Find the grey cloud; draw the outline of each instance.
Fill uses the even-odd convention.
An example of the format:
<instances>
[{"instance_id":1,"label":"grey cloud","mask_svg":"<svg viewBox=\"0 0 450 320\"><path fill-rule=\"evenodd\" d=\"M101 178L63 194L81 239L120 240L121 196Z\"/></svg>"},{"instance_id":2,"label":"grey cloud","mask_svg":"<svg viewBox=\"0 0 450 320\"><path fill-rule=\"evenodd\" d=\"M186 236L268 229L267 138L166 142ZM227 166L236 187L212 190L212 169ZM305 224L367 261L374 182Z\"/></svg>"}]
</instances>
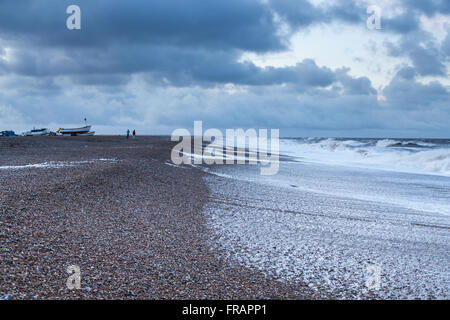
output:
<instances>
[{"instance_id":1,"label":"grey cloud","mask_svg":"<svg viewBox=\"0 0 450 320\"><path fill-rule=\"evenodd\" d=\"M403 36L397 45L391 42L387 42L386 45L389 54L393 56L400 56L405 55L409 57L417 71L422 76L427 76L431 75L440 76L445 76L447 73L447 69L443 61L444 59L443 51L438 43L437 44L432 35L424 32L416 32L416 33ZM445 52L445 47L443 47L443 48Z\"/></svg>"},{"instance_id":2,"label":"grey cloud","mask_svg":"<svg viewBox=\"0 0 450 320\"><path fill-rule=\"evenodd\" d=\"M131 75L125 74L88 74L84 75L76 75L71 77L71 81L75 84L78 84L88 86L122 86L127 84L131 79Z\"/></svg>"},{"instance_id":3,"label":"grey cloud","mask_svg":"<svg viewBox=\"0 0 450 320\"><path fill-rule=\"evenodd\" d=\"M28 0L21 1L3 0L0 4L0 34L10 40L22 39L39 45L73 47L101 47L116 43L134 43L169 44L179 46L201 46L210 48L251 50L257 52L283 49L284 45L277 35L277 26L268 7L258 1L244 0L230 0L226 1L216 0L203 1L197 0L188 1L180 0L131 0L127 1L109 0L84 1L54 0L44 0L39 2ZM65 10L70 4L78 4L82 9L82 30L75 32L68 32L65 26L66 15Z\"/></svg>"},{"instance_id":4,"label":"grey cloud","mask_svg":"<svg viewBox=\"0 0 450 320\"><path fill-rule=\"evenodd\" d=\"M325 21L327 17L322 9L314 6L309 1L305 0L291 1L293 0L270 0L270 7L280 16L294 28L303 27L308 26L314 23L319 22Z\"/></svg>"},{"instance_id":5,"label":"grey cloud","mask_svg":"<svg viewBox=\"0 0 450 320\"><path fill-rule=\"evenodd\" d=\"M415 11L411 10L406 10L405 12L393 17L382 17L382 27L385 31L397 33L402 34L407 34L413 31L419 30L420 22L419 18L419 14Z\"/></svg>"},{"instance_id":6,"label":"grey cloud","mask_svg":"<svg viewBox=\"0 0 450 320\"><path fill-rule=\"evenodd\" d=\"M414 79L417 74L417 71L412 67L403 67L397 72L396 76L403 79L410 80Z\"/></svg>"},{"instance_id":7,"label":"grey cloud","mask_svg":"<svg viewBox=\"0 0 450 320\"><path fill-rule=\"evenodd\" d=\"M429 16L439 13L446 14L450 13L450 2L447 0L431 0L427 1L419 0L403 0L403 5L410 8L414 9Z\"/></svg>"},{"instance_id":8,"label":"grey cloud","mask_svg":"<svg viewBox=\"0 0 450 320\"><path fill-rule=\"evenodd\" d=\"M276 68L272 67L260 68L250 62L237 62L239 55L237 51L225 52L221 51L213 54L203 49L190 49L180 50L176 47L168 46L135 46L123 48L118 47L105 52L90 54L91 52L79 49L69 51L60 49L49 49L38 52L28 52L25 48L17 49L14 59L7 69L10 73L29 76L73 76L74 84L109 84L113 85L122 84L134 73L152 73L149 77L153 83L170 84L176 86L185 86L200 85L209 87L217 84L232 83L243 85L272 85L286 83L294 84L300 91L310 87L326 87L336 81L336 74L331 69L324 67L318 67L313 60L307 59L291 67ZM345 83L351 84L348 76Z\"/></svg>"},{"instance_id":9,"label":"grey cloud","mask_svg":"<svg viewBox=\"0 0 450 320\"><path fill-rule=\"evenodd\" d=\"M428 107L431 105L440 105L445 109L449 110L450 106L447 104L450 100L450 91L437 81L433 81L428 84L423 84L416 81L413 77L414 69L410 68L402 68L396 75L388 86L383 90L383 94L387 97L388 101L397 108L421 108Z\"/></svg>"},{"instance_id":10,"label":"grey cloud","mask_svg":"<svg viewBox=\"0 0 450 320\"><path fill-rule=\"evenodd\" d=\"M450 60L450 29L447 33L447 35L444 41L443 40L442 49L443 53L447 59L448 60Z\"/></svg>"},{"instance_id":11,"label":"grey cloud","mask_svg":"<svg viewBox=\"0 0 450 320\"><path fill-rule=\"evenodd\" d=\"M354 78L349 75L348 74L349 69L347 68L337 70L338 79L342 84L344 88L344 93L352 95L354 94L359 95L374 95L378 92L372 87L371 82L367 77L362 77Z\"/></svg>"}]
</instances>

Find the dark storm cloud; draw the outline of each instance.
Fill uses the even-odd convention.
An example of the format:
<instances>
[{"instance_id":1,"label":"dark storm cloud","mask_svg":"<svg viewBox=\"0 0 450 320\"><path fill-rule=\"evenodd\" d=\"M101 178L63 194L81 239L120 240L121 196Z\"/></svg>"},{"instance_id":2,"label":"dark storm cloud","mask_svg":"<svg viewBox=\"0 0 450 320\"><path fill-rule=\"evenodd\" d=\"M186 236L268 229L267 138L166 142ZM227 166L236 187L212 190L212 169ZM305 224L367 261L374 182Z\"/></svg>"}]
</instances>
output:
<instances>
[{"instance_id":1,"label":"dark storm cloud","mask_svg":"<svg viewBox=\"0 0 450 320\"><path fill-rule=\"evenodd\" d=\"M236 0L185 1L180 0L158 1L76 1L82 8L82 30L69 33L65 26L65 8L74 1L24 1L19 4L7 0L0 3L0 35L15 49L12 60L7 63L1 60L0 71L29 76L51 76L72 75L76 83L95 83L104 74L114 75L113 80L103 83L120 84L124 75L134 73L152 73L149 78L167 81L176 86L197 85L208 86L225 83L233 83L249 85L265 85L296 82L300 91L305 87L330 85L336 77L331 70L317 67L311 59L292 67L280 68L260 68L249 62L239 63L238 60L243 51L262 52L271 52L284 49L288 40L278 35L278 25L273 16L274 11L294 12L292 6L305 13L301 23L307 25L324 19L324 13L307 2L286 1L274 2L269 6L258 1ZM296 16L290 23L297 26L299 22Z\"/></svg>"},{"instance_id":2,"label":"dark storm cloud","mask_svg":"<svg viewBox=\"0 0 450 320\"><path fill-rule=\"evenodd\" d=\"M450 1L446 0L426 0L428 1L420 0L403 0L402 2L405 7L411 8L416 10L429 16L431 16L437 13L446 14L450 14Z\"/></svg>"},{"instance_id":3,"label":"dark storm cloud","mask_svg":"<svg viewBox=\"0 0 450 320\"><path fill-rule=\"evenodd\" d=\"M71 77L72 82L75 84L79 84L87 86L118 86L125 85L131 80L131 75L123 74L86 74L82 75L76 75Z\"/></svg>"},{"instance_id":4,"label":"dark storm cloud","mask_svg":"<svg viewBox=\"0 0 450 320\"><path fill-rule=\"evenodd\" d=\"M433 36L425 32L418 31L413 34L404 35L397 44L387 42L386 45L389 54L393 56L408 56L419 75L424 76L447 76L447 68L445 64L446 48L446 44L445 40L441 45L434 40Z\"/></svg>"},{"instance_id":5,"label":"dark storm cloud","mask_svg":"<svg viewBox=\"0 0 450 320\"><path fill-rule=\"evenodd\" d=\"M179 0L130 0L126 1L108 0L85 1L53 0L34 1L30 0L17 1L3 0L0 4L0 34L11 40L22 38L34 42L38 45L69 46L104 46L113 43L134 43L169 44L177 46L200 46L219 49L238 49L256 51L254 52L284 49L281 39L277 36L277 27L272 18L272 14L268 7L257 1L245 0L210 0L206 1L194 0L189 1ZM82 9L82 31L68 33L65 27L65 9L72 4L78 4Z\"/></svg>"},{"instance_id":6,"label":"dark storm cloud","mask_svg":"<svg viewBox=\"0 0 450 320\"><path fill-rule=\"evenodd\" d=\"M450 111L450 107L448 103L450 100L450 91L437 81L433 81L428 84L423 84L416 81L414 77L415 73L414 69L410 67L406 67L401 69L396 75L391 82L383 91L383 93L391 104L397 108L410 108L427 107L434 104L442 105L447 111Z\"/></svg>"},{"instance_id":7,"label":"dark storm cloud","mask_svg":"<svg viewBox=\"0 0 450 320\"><path fill-rule=\"evenodd\" d=\"M270 7L290 25L295 28L308 26L316 22L321 22L327 19L322 10L312 5L309 1L305 0L292 1L290 0L270 0Z\"/></svg>"},{"instance_id":8,"label":"dark storm cloud","mask_svg":"<svg viewBox=\"0 0 450 320\"><path fill-rule=\"evenodd\" d=\"M112 0L43 0L39 1L27 0L18 1L12 0L1 0L0 5L0 33L4 39L32 41L37 45L65 46L103 46L115 43L145 43L181 46L198 46L210 49L220 49L224 50L235 49L262 52L284 50L288 39L279 36L279 24L274 17L274 13L280 16L294 29L324 22L341 21L352 23L364 23L367 18L366 7L353 1L340 1L332 5L313 6L308 0L271 0L268 4L253 0L189 0L130 0L126 1ZM416 13L418 5L411 5L406 13L386 20L394 32L407 32L417 27ZM68 33L65 27L65 9L72 4L79 4L82 9L83 26L81 31Z\"/></svg>"},{"instance_id":9,"label":"dark storm cloud","mask_svg":"<svg viewBox=\"0 0 450 320\"><path fill-rule=\"evenodd\" d=\"M449 30L445 39L443 42L442 47L442 51L445 56L447 60L450 60L450 30Z\"/></svg>"},{"instance_id":10,"label":"dark storm cloud","mask_svg":"<svg viewBox=\"0 0 450 320\"><path fill-rule=\"evenodd\" d=\"M413 80L417 74L416 70L412 67L403 67L397 72L396 77L408 80Z\"/></svg>"},{"instance_id":11,"label":"dark storm cloud","mask_svg":"<svg viewBox=\"0 0 450 320\"><path fill-rule=\"evenodd\" d=\"M273 0L270 2L273 10L287 21L292 28L302 28L319 23L329 23L334 21L338 21L353 24L365 25L368 17L367 10L367 4L353 1L337 1L330 5L315 6L306 0ZM429 14L439 12L441 8L445 9L446 5L421 6L420 3L429 1L421 1L418 3L411 1L411 3L406 3L404 7L404 12L388 17L382 13L382 27L383 31L391 33L405 34L414 31L419 30L420 24L419 18L421 13L425 13Z\"/></svg>"},{"instance_id":12,"label":"dark storm cloud","mask_svg":"<svg viewBox=\"0 0 450 320\"><path fill-rule=\"evenodd\" d=\"M79 48L70 50L70 55L67 49L47 49L36 52L18 50L11 62L7 66L6 70L12 73L27 76L56 76L71 75L75 83L88 84L120 84L127 79L130 73L153 73L152 81L158 80L176 86L187 86L198 85L210 87L216 84L233 83L243 85L274 85L286 83L294 84L301 91L311 87L327 87L337 80L336 73L329 68L317 66L313 60L307 59L291 67L276 68L272 67L261 68L250 62L238 62L238 52L233 51L229 52L221 51L213 53L199 48L186 48L182 50L175 46L142 46L113 47L108 50L91 55L85 55L85 50ZM352 84L348 75L343 84Z\"/></svg>"},{"instance_id":13,"label":"dark storm cloud","mask_svg":"<svg viewBox=\"0 0 450 320\"><path fill-rule=\"evenodd\" d=\"M443 14L450 14L450 1L446 0L432 0L428 1L420 0L402 0L402 6L403 12L393 17L382 17L383 25L383 29L389 32L395 32L401 34L406 34L420 29L420 15L424 14L430 17L438 13Z\"/></svg>"},{"instance_id":14,"label":"dark storm cloud","mask_svg":"<svg viewBox=\"0 0 450 320\"><path fill-rule=\"evenodd\" d=\"M367 6L362 5L362 4L351 1L339 1L329 7L326 7L324 10L325 15L327 16L329 20L337 20L349 23L357 24L361 23L365 25L368 16L366 10L367 12Z\"/></svg>"},{"instance_id":15,"label":"dark storm cloud","mask_svg":"<svg viewBox=\"0 0 450 320\"><path fill-rule=\"evenodd\" d=\"M118 77L124 74L143 72L152 72L171 81L175 85L179 86L196 84L206 85L229 82L252 85L263 85L299 81L300 86L308 86L316 82L318 86L329 85L332 81L330 72L319 71L312 65L302 65L290 68L270 69L261 69L250 63L237 63L242 51L269 52L283 50L288 42L287 36L280 36L278 23L273 14L278 15L294 29L320 23L336 21L365 24L366 8L351 1L339 2L330 6L315 6L305 0L273 0L268 3L248 0L212 0L206 1L162 0L146 1L142 0L120 1L103 0L91 1L48 0L38 1L24 0L18 4L11 0L5 0L0 3L0 36L15 49L13 61L7 62L0 60L0 71L33 76L97 74L114 74ZM423 60L427 62L420 74L443 74L443 66L437 61L432 65L432 52L416 48L402 48L419 66ZM70 32L65 28L65 8L74 2L82 7L82 30ZM401 32L408 32L417 21L401 16L390 20L394 30ZM300 71L302 76L294 75Z\"/></svg>"},{"instance_id":16,"label":"dark storm cloud","mask_svg":"<svg viewBox=\"0 0 450 320\"><path fill-rule=\"evenodd\" d=\"M420 16L418 12L413 10L408 9L405 12L393 17L383 17L382 20L383 29L387 31L402 34L407 34L413 31L419 30L420 22Z\"/></svg>"},{"instance_id":17,"label":"dark storm cloud","mask_svg":"<svg viewBox=\"0 0 450 320\"><path fill-rule=\"evenodd\" d=\"M372 87L371 82L367 77L354 78L348 75L348 71L351 71L347 68L337 70L338 79L343 86L345 94L354 95L352 94L361 95L376 95L376 90Z\"/></svg>"}]
</instances>

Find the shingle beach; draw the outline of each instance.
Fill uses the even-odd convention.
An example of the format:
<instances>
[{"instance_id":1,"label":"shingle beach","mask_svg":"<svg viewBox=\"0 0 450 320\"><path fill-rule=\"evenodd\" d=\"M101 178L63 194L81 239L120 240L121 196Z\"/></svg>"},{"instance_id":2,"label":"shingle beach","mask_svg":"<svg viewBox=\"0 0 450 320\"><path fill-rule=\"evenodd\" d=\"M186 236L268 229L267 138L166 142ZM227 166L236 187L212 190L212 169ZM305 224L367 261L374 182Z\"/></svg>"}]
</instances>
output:
<instances>
[{"instance_id":1,"label":"shingle beach","mask_svg":"<svg viewBox=\"0 0 450 320\"><path fill-rule=\"evenodd\" d=\"M170 164L170 152L173 144L165 137L140 137L128 140L124 137L31 137L3 138L0 142L0 298L7 299L257 299L308 299L316 296L302 284L292 285L265 278L263 274L240 266L209 244L215 237L206 227L203 209L208 200L209 191L202 178L207 173L192 166L177 167ZM66 283L69 276L66 269L72 265L79 266L81 273L81 289L68 290Z\"/></svg>"}]
</instances>

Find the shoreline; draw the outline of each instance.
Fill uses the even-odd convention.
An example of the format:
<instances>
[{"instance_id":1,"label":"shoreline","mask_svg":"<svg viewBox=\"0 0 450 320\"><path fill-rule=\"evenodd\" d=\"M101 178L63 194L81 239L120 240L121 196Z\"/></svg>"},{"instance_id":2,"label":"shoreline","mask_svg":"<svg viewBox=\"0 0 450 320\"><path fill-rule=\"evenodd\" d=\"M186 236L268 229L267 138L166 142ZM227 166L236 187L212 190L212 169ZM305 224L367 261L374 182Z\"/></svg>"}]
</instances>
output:
<instances>
[{"instance_id":1,"label":"shoreline","mask_svg":"<svg viewBox=\"0 0 450 320\"><path fill-rule=\"evenodd\" d=\"M240 266L233 261L227 261L223 253L210 247L209 240L214 236L207 227L203 210L208 201L209 191L202 177L207 173L193 167L176 167L167 165L173 143L166 137L139 136L134 140L119 136L96 136L92 137L17 137L0 139L0 166L19 166L49 162L75 162L74 166L62 166L54 168L22 168L18 170L0 170L1 184L0 234L1 242L0 257L0 297L10 295L10 299L309 299L317 297L309 288L300 284L289 284L267 278L260 272ZM81 290L69 290L66 286L68 275L66 268L71 265L78 265L81 271ZM94 161L97 159L115 159L115 161Z\"/></svg>"}]
</instances>

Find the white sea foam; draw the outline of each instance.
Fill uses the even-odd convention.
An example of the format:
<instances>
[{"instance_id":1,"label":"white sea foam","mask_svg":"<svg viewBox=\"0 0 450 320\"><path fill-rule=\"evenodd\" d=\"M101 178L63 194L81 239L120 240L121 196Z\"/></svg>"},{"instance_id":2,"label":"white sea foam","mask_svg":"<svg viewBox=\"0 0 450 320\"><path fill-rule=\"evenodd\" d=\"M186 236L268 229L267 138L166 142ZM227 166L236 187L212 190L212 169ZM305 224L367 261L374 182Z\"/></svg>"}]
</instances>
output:
<instances>
[{"instance_id":1,"label":"white sea foam","mask_svg":"<svg viewBox=\"0 0 450 320\"><path fill-rule=\"evenodd\" d=\"M450 208L449 177L413 174L336 165L289 161L281 163L279 174L272 176L260 176L256 168L249 166L212 166L209 172L226 180L209 175L205 177L213 199L204 210L208 225L215 234L211 244L242 265L259 270L270 277L290 282L301 282L306 284L323 298L368 299L448 299L449 274L448 267ZM381 288L370 292L365 284L368 278L367 269L370 265L381 268ZM338 142L328 140L326 145L347 150Z\"/></svg>"},{"instance_id":2,"label":"white sea foam","mask_svg":"<svg viewBox=\"0 0 450 320\"><path fill-rule=\"evenodd\" d=\"M398 143L399 143L399 141L388 139L381 139L383 140L379 140L376 144L377 147L386 147L394 145Z\"/></svg>"},{"instance_id":3,"label":"white sea foam","mask_svg":"<svg viewBox=\"0 0 450 320\"><path fill-rule=\"evenodd\" d=\"M439 146L430 142L414 140L393 140L389 139L375 140L341 140L330 138L328 139L282 139L280 142L280 152L295 157L300 158L304 161L360 167L367 168L398 171L402 172L450 176L450 148L448 144Z\"/></svg>"},{"instance_id":4,"label":"white sea foam","mask_svg":"<svg viewBox=\"0 0 450 320\"><path fill-rule=\"evenodd\" d=\"M34 164L23 165L11 166L0 166L0 170L14 170L27 169L40 168L47 169L52 168L71 167L79 165L97 162L114 162L118 160L114 159L109 159L101 158L99 159L88 160L80 161L53 161Z\"/></svg>"},{"instance_id":5,"label":"white sea foam","mask_svg":"<svg viewBox=\"0 0 450 320\"><path fill-rule=\"evenodd\" d=\"M205 216L216 237L211 240L211 244L242 265L258 270L270 277L293 283L300 282L306 284L324 298L364 299L370 298L383 299L448 299L449 274L448 269L448 217L440 215L414 214L411 210L383 203L369 202L299 191L295 188L283 189L265 184L231 180L225 183L209 176L207 180L214 200L205 210ZM369 292L366 286L367 267L372 265L382 268L381 289Z\"/></svg>"},{"instance_id":6,"label":"white sea foam","mask_svg":"<svg viewBox=\"0 0 450 320\"><path fill-rule=\"evenodd\" d=\"M259 270L268 276L289 282L303 282L324 298L383 299L448 299L449 276L448 267L450 207L449 168L450 149L448 141L439 141L403 139L281 139L279 153L295 157L300 161L282 161L277 175L261 176L253 166L215 166L210 168L209 173L206 177L213 201L204 209L208 225L215 234L211 244L242 265ZM366 286L369 266L381 268L381 288L369 291Z\"/></svg>"}]
</instances>

